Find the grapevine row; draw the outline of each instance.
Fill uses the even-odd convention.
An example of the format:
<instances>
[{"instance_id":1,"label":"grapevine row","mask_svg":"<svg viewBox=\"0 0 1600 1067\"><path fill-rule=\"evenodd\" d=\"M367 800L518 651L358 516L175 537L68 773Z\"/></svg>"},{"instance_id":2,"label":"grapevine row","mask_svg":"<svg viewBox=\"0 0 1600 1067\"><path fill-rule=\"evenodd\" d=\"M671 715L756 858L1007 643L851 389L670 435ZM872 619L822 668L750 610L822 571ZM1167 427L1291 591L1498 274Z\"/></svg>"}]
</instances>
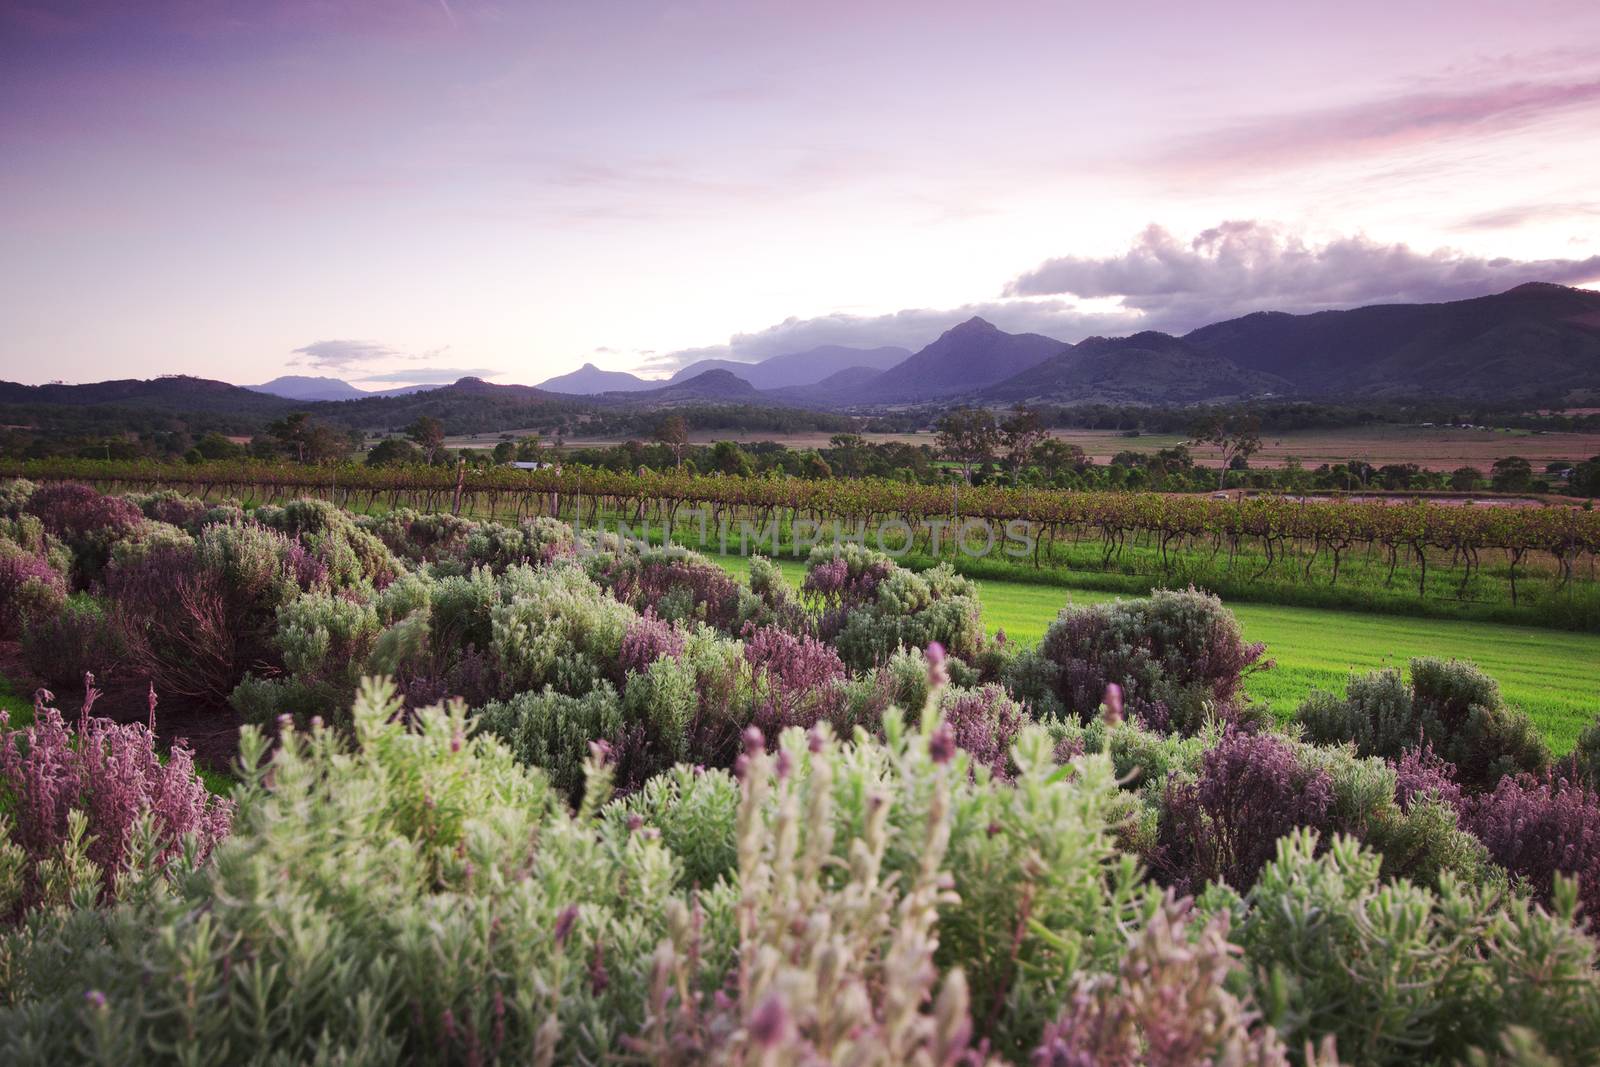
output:
<instances>
[{"instance_id":1,"label":"grapevine row","mask_svg":"<svg viewBox=\"0 0 1600 1067\"><path fill-rule=\"evenodd\" d=\"M310 493L355 506L406 506L428 511L450 510L498 516L622 514L673 520L686 508L706 508L719 519L745 515L757 520L836 519L855 525L897 518L914 525L977 518L999 523L1018 520L1030 523L1047 545L1060 536L1097 537L1111 559L1131 535L1161 549L1206 542L1233 555L1245 544L1261 550L1269 561L1281 554L1327 559L1336 582L1341 563L1353 549L1383 549L1393 566L1401 554L1424 569L1441 552L1470 575L1484 551L1504 553L1513 585L1530 552L1549 555L1563 584L1572 579L1576 563L1600 553L1600 513L1566 506L1506 507L1262 497L1231 499L1151 493L1087 492L981 486L932 486L873 479L805 480L780 476L745 477L650 471L623 473L571 466L533 471L508 468L304 466L248 461L224 461L192 465L71 459L0 463L0 474L39 480L79 480L125 489L171 487L202 497L274 500Z\"/></svg>"}]
</instances>

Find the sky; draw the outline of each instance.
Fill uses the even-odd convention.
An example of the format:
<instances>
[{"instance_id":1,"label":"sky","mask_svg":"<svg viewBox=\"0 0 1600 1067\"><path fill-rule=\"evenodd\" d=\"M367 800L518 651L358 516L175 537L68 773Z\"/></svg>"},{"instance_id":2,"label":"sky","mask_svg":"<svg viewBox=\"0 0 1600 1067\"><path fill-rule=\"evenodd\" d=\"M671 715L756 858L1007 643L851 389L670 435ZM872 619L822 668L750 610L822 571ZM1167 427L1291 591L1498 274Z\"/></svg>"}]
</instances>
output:
<instances>
[{"instance_id":1,"label":"sky","mask_svg":"<svg viewBox=\"0 0 1600 1067\"><path fill-rule=\"evenodd\" d=\"M484 2L473 0L0 0L0 378L37 383L187 373L250 385L283 374L330 375L369 389L474 376L532 384L587 363L659 377L704 356L754 360L825 344L921 346L970 315L1067 340L1153 328L1178 332L1240 313L1466 298L1537 280L1600 286L1600 5L1588 0L1294 3L860 2Z\"/></svg>"}]
</instances>

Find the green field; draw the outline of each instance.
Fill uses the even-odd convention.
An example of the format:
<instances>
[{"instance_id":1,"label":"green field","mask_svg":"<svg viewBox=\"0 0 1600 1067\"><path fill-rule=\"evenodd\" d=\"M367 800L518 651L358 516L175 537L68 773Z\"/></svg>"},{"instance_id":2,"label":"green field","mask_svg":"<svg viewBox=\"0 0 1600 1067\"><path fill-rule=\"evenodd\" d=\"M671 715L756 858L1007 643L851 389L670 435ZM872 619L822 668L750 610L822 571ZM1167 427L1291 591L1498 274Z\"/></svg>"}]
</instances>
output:
<instances>
[{"instance_id":1,"label":"green field","mask_svg":"<svg viewBox=\"0 0 1600 1067\"><path fill-rule=\"evenodd\" d=\"M1570 751L1579 732L1600 713L1600 636L1479 622L1372 615L1324 609L1244 603L1229 605L1242 622L1247 639L1264 642L1274 665L1251 676L1247 688L1253 698L1267 703L1279 717L1287 717L1314 688L1341 691L1350 672L1404 665L1411 657L1465 658L1478 664L1499 682L1508 701L1527 710L1558 755ZM1009 638L1029 645L1039 640L1058 611L1067 604L1089 604L1115 599L1120 594L979 578L984 621L990 633L1003 628ZM741 578L747 573L747 562L737 557L710 557ZM803 564L784 560L779 565L797 585L804 573Z\"/></svg>"}]
</instances>

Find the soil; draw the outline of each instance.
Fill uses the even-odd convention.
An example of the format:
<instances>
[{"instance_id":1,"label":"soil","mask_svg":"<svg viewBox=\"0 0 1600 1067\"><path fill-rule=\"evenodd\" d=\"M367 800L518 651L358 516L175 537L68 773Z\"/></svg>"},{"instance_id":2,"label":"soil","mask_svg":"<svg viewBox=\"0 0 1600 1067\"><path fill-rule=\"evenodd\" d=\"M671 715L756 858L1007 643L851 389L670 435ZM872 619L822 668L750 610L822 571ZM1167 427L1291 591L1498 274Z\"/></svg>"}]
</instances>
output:
<instances>
[{"instance_id":1,"label":"soil","mask_svg":"<svg viewBox=\"0 0 1600 1067\"><path fill-rule=\"evenodd\" d=\"M159 697L156 712L156 736L163 749L181 740L194 752L196 764L220 772L230 772L238 756L238 736L242 719L229 705L176 697ZM127 675L96 680L96 686L102 692L93 705L93 713L120 723L149 721L148 680ZM30 697L37 689L48 686L27 668L17 641L0 641L0 676L8 680L19 694ZM79 687L71 691L55 690L55 705L66 717L73 717L82 704L83 692Z\"/></svg>"}]
</instances>

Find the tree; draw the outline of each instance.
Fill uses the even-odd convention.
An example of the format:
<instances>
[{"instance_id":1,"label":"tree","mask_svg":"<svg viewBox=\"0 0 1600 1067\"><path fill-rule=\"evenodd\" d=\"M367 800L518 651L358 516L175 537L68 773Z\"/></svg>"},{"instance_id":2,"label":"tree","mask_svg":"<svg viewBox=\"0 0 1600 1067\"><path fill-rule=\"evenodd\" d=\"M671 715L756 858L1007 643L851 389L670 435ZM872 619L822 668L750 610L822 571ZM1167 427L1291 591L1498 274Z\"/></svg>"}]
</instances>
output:
<instances>
[{"instance_id":1,"label":"tree","mask_svg":"<svg viewBox=\"0 0 1600 1067\"><path fill-rule=\"evenodd\" d=\"M382 441L367 452L366 465L370 467L383 467L413 465L424 462L424 456L421 450L406 439L390 438Z\"/></svg>"},{"instance_id":2,"label":"tree","mask_svg":"<svg viewBox=\"0 0 1600 1067\"><path fill-rule=\"evenodd\" d=\"M538 434L523 436L516 442L515 451L515 459L520 462L538 462L540 457L539 453L541 445L541 439Z\"/></svg>"},{"instance_id":3,"label":"tree","mask_svg":"<svg viewBox=\"0 0 1600 1067\"><path fill-rule=\"evenodd\" d=\"M511 440L502 440L495 445L492 455L495 464L505 464L510 462L514 459L516 452L516 445Z\"/></svg>"},{"instance_id":4,"label":"tree","mask_svg":"<svg viewBox=\"0 0 1600 1067\"><path fill-rule=\"evenodd\" d=\"M444 444L445 437L443 423L438 419L428 415L420 415L406 430L407 436L421 451L427 463L431 464L435 462Z\"/></svg>"},{"instance_id":5,"label":"tree","mask_svg":"<svg viewBox=\"0 0 1600 1067\"><path fill-rule=\"evenodd\" d=\"M1059 439L1049 438L1039 443L1033 450L1033 460L1051 480L1068 469L1081 469L1085 464L1085 453L1081 446L1064 442Z\"/></svg>"},{"instance_id":6,"label":"tree","mask_svg":"<svg viewBox=\"0 0 1600 1067\"><path fill-rule=\"evenodd\" d=\"M1216 447L1220 452L1219 489L1225 487L1227 473L1237 458L1246 460L1261 449L1260 429L1261 425L1259 417L1247 414L1217 415L1204 419L1192 428L1189 444Z\"/></svg>"},{"instance_id":7,"label":"tree","mask_svg":"<svg viewBox=\"0 0 1600 1067\"><path fill-rule=\"evenodd\" d=\"M298 462L307 462L306 447L312 428L309 414L305 412L297 412L286 415L283 419L272 422L267 428L267 432L279 448L294 455Z\"/></svg>"},{"instance_id":8,"label":"tree","mask_svg":"<svg viewBox=\"0 0 1600 1067\"><path fill-rule=\"evenodd\" d=\"M688 445L689 435L687 424L679 414L665 416L657 426L654 436L655 440L668 447L672 454L676 465L681 468L683 464L683 455Z\"/></svg>"},{"instance_id":9,"label":"tree","mask_svg":"<svg viewBox=\"0 0 1600 1067\"><path fill-rule=\"evenodd\" d=\"M1027 464L1036 448L1049 437L1041 415L1037 410L1019 405L1000 428L1000 439L1007 451L1008 466L1015 469Z\"/></svg>"},{"instance_id":10,"label":"tree","mask_svg":"<svg viewBox=\"0 0 1600 1067\"><path fill-rule=\"evenodd\" d=\"M1571 491L1579 495L1592 497L1600 495L1600 456L1594 456L1575 467L1569 483Z\"/></svg>"},{"instance_id":11,"label":"tree","mask_svg":"<svg viewBox=\"0 0 1600 1067\"><path fill-rule=\"evenodd\" d=\"M1477 489L1485 480L1483 472L1475 467L1463 466L1454 470L1450 476L1450 485L1452 489L1459 491L1469 491Z\"/></svg>"},{"instance_id":12,"label":"tree","mask_svg":"<svg viewBox=\"0 0 1600 1067\"><path fill-rule=\"evenodd\" d=\"M1526 491L1531 484L1533 472L1531 463L1522 457L1510 456L1496 460L1491 469L1492 486L1495 490L1503 492L1515 492Z\"/></svg>"},{"instance_id":13,"label":"tree","mask_svg":"<svg viewBox=\"0 0 1600 1067\"><path fill-rule=\"evenodd\" d=\"M749 455L744 452L737 443L724 440L716 443L712 450L710 464L712 470L720 473L732 475L748 475L752 473L752 466Z\"/></svg>"},{"instance_id":14,"label":"tree","mask_svg":"<svg viewBox=\"0 0 1600 1067\"><path fill-rule=\"evenodd\" d=\"M830 437L830 448L834 456L834 466L838 472L850 477L859 476L862 472L862 455L866 448L866 442L860 435L852 433L839 433Z\"/></svg>"},{"instance_id":15,"label":"tree","mask_svg":"<svg viewBox=\"0 0 1600 1067\"><path fill-rule=\"evenodd\" d=\"M347 434L322 424L313 424L305 436L303 448L303 457L305 462L313 464L329 463L344 459L356 444Z\"/></svg>"},{"instance_id":16,"label":"tree","mask_svg":"<svg viewBox=\"0 0 1600 1067\"><path fill-rule=\"evenodd\" d=\"M962 407L949 412L937 425L936 445L941 455L961 464L964 478L970 482L973 467L992 459L1000 438L1000 433L992 411Z\"/></svg>"},{"instance_id":17,"label":"tree","mask_svg":"<svg viewBox=\"0 0 1600 1067\"><path fill-rule=\"evenodd\" d=\"M195 445L195 450L203 459L210 460L237 459L245 454L245 449L217 431L211 431L204 435Z\"/></svg>"}]
</instances>

